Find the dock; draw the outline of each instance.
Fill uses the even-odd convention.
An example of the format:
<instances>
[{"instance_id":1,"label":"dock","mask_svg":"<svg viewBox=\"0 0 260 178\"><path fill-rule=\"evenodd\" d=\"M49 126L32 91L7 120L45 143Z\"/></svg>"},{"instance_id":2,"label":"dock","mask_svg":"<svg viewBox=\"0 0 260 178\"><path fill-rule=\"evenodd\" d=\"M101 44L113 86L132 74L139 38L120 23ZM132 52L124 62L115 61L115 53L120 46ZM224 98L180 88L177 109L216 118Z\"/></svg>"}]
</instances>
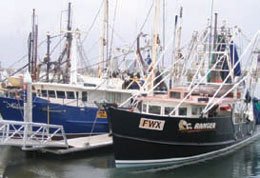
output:
<instances>
[{"instance_id":1,"label":"dock","mask_svg":"<svg viewBox=\"0 0 260 178\"><path fill-rule=\"evenodd\" d=\"M39 151L49 153L60 155L85 151L101 148L109 146L111 146L113 142L112 140L112 136L111 136L108 134L100 134L102 135L98 135L83 137L68 139L67 138L68 148L57 148L53 149L47 148L40 149ZM57 145L61 144L60 141L57 141L56 144Z\"/></svg>"},{"instance_id":2,"label":"dock","mask_svg":"<svg viewBox=\"0 0 260 178\"><path fill-rule=\"evenodd\" d=\"M28 122L10 121L0 120L0 145L20 147L23 151L38 151L44 153L50 153L54 154L61 155L78 152L91 150L106 147L112 145L112 136L109 134L104 134L89 136L67 139L62 125L54 125L39 123ZM60 138L60 140L56 140L55 138Z\"/></svg>"}]
</instances>

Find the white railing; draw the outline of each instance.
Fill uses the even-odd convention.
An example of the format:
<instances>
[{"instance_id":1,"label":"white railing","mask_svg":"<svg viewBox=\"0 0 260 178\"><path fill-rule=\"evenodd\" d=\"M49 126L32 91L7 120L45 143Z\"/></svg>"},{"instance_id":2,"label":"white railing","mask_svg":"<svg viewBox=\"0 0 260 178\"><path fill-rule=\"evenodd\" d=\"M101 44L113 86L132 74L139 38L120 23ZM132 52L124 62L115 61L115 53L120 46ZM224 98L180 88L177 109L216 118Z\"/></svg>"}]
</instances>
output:
<instances>
[{"instance_id":1,"label":"white railing","mask_svg":"<svg viewBox=\"0 0 260 178\"><path fill-rule=\"evenodd\" d=\"M1 120L0 123L0 145L5 145L22 147L23 150L39 149L49 147L53 147L66 148L69 146L68 145L63 126L57 125L52 125L41 123L25 122L13 121L9 121Z\"/></svg>"}]
</instances>

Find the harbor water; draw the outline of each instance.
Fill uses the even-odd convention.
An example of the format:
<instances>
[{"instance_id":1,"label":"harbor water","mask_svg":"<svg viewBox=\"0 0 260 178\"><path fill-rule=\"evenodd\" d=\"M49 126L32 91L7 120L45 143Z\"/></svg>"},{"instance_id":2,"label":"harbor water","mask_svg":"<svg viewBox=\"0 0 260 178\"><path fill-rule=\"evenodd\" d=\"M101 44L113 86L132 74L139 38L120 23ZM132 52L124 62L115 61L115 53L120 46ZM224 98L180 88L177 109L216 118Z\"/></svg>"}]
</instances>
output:
<instances>
[{"instance_id":1,"label":"harbor water","mask_svg":"<svg viewBox=\"0 0 260 178\"><path fill-rule=\"evenodd\" d=\"M156 168L138 169L121 169L115 168L112 148L109 148L101 150L60 157L42 154L37 154L33 153L27 154L18 148L6 147L0 147L0 168L1 176L5 178L81 178L85 177L94 178L130 178L134 177L151 178L174 178L172 177L181 178L191 177L196 178L225 178L260 177L260 140L259 140L228 155L214 159L200 162L196 164L183 166L178 168L169 166Z\"/></svg>"}]
</instances>

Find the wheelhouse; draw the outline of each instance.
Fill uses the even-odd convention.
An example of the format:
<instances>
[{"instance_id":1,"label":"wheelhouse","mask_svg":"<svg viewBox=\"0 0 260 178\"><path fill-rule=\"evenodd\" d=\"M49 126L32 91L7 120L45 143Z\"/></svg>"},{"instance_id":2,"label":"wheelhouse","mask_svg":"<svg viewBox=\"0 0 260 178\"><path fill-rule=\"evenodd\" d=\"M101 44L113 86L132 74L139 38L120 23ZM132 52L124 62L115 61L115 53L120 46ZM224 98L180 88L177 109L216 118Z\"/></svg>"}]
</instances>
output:
<instances>
[{"instance_id":1,"label":"wheelhouse","mask_svg":"<svg viewBox=\"0 0 260 178\"><path fill-rule=\"evenodd\" d=\"M196 93L190 94L186 87L177 87L168 91L168 94L164 95L159 95L142 97L141 100L139 110L140 112L148 114L157 115L179 117L198 118L202 116L202 112L205 107L208 103L211 98L207 95L203 95ZM231 111L232 105L228 104L233 97L228 98L224 102L219 104L212 108L206 115L204 113L203 117L231 116Z\"/></svg>"}]
</instances>

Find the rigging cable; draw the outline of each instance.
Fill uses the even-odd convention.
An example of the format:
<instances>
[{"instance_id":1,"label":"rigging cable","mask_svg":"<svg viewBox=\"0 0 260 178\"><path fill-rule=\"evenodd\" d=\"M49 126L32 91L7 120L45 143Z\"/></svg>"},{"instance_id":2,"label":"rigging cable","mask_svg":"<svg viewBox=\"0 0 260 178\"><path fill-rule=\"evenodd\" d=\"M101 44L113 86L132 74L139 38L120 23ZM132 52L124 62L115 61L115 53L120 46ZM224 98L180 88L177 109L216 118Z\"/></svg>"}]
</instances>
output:
<instances>
[{"instance_id":1,"label":"rigging cable","mask_svg":"<svg viewBox=\"0 0 260 178\"><path fill-rule=\"evenodd\" d=\"M111 59L111 58L112 54L111 56L112 50L113 41L114 33L114 29L116 18L116 16L118 8L118 0L116 0L116 2L114 12L113 20L112 27L111 38L110 42L109 57L107 58Z\"/></svg>"},{"instance_id":2,"label":"rigging cable","mask_svg":"<svg viewBox=\"0 0 260 178\"><path fill-rule=\"evenodd\" d=\"M144 27L147 22L152 10L154 5L154 0L153 3L152 3L150 8L149 9L145 19L139 31L139 34L143 29ZM129 50L133 49L134 46L137 40L138 39L135 39L129 49L131 49ZM133 60L132 64L131 62L127 68L129 68L129 66L131 66L134 62ZM118 65L121 66L123 62L124 61L120 61L122 62ZM124 55L124 60L126 57L126 55Z\"/></svg>"},{"instance_id":3,"label":"rigging cable","mask_svg":"<svg viewBox=\"0 0 260 178\"><path fill-rule=\"evenodd\" d=\"M93 21L91 25L86 33L86 35L83 39L82 42L84 42L87 38L89 34L93 27L94 26L99 14L100 14L100 12L104 3L104 0L103 0L100 6L99 7L97 14L95 16Z\"/></svg>"}]
</instances>

